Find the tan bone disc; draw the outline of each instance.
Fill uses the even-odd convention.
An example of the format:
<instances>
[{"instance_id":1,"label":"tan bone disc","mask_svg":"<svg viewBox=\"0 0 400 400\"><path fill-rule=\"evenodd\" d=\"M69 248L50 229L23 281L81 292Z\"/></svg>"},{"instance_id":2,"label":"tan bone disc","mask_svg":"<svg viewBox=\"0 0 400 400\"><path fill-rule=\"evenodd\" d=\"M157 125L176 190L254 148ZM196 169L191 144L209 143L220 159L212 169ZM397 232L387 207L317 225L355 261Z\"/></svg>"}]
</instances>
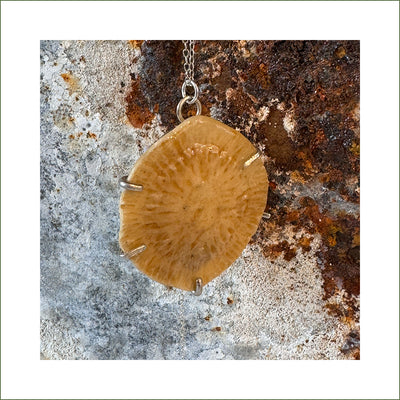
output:
<instances>
[{"instance_id":1,"label":"tan bone disc","mask_svg":"<svg viewBox=\"0 0 400 400\"><path fill-rule=\"evenodd\" d=\"M268 189L268 179L266 171L260 158L252 157L257 154L255 147L239 132L209 117L197 116L187 119L153 145L137 162L128 177L128 182L144 186L140 192L126 190L121 194L120 215L121 224L119 238L121 249L126 253L145 244L146 250L130 258L136 267L155 281L189 291L195 289L196 278L201 278L204 285L219 275L238 258L257 228L266 205Z\"/></svg>"}]
</instances>

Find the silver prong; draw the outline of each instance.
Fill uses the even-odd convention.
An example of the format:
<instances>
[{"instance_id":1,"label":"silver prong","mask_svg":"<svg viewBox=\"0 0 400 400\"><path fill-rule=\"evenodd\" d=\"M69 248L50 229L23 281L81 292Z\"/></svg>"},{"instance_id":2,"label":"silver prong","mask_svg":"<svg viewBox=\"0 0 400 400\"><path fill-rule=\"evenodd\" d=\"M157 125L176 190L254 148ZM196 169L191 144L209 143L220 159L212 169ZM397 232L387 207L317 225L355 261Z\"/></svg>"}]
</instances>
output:
<instances>
[{"instance_id":1,"label":"silver prong","mask_svg":"<svg viewBox=\"0 0 400 400\"><path fill-rule=\"evenodd\" d=\"M194 292L195 297L196 296L200 296L202 293L203 286L203 282L201 278L197 278L196 281L196 288Z\"/></svg>"},{"instance_id":2,"label":"silver prong","mask_svg":"<svg viewBox=\"0 0 400 400\"><path fill-rule=\"evenodd\" d=\"M266 212L264 212L262 216L262 218L267 219L269 219L271 216L271 214Z\"/></svg>"},{"instance_id":3,"label":"silver prong","mask_svg":"<svg viewBox=\"0 0 400 400\"><path fill-rule=\"evenodd\" d=\"M127 181L128 177L129 176L124 176L119 180L120 187L126 190L135 191L141 191L143 190L143 186L141 185L134 184Z\"/></svg>"},{"instance_id":4,"label":"silver prong","mask_svg":"<svg viewBox=\"0 0 400 400\"><path fill-rule=\"evenodd\" d=\"M127 252L123 254L121 254L121 257L125 257L125 258L129 259L141 253L145 250L146 250L146 245L142 245L138 247Z\"/></svg>"},{"instance_id":5,"label":"silver prong","mask_svg":"<svg viewBox=\"0 0 400 400\"><path fill-rule=\"evenodd\" d=\"M247 160L244 164L244 168L246 168L251 165L254 161L260 157L260 155L258 152L256 153Z\"/></svg>"}]
</instances>

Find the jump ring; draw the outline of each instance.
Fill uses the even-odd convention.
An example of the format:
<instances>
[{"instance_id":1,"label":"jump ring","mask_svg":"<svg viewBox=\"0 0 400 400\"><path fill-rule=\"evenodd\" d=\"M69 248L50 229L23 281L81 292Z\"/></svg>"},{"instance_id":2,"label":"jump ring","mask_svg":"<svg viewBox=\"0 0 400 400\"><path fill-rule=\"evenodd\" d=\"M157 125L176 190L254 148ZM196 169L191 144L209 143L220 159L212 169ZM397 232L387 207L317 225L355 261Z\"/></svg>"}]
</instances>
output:
<instances>
[{"instance_id":1,"label":"jump ring","mask_svg":"<svg viewBox=\"0 0 400 400\"><path fill-rule=\"evenodd\" d=\"M187 85L188 86L192 86L194 90L194 92L193 96L189 96L192 98L186 102L189 104L193 104L197 101L198 97L199 91L197 84L192 80L188 79L190 80L185 80L182 86L182 97L184 98L188 96L186 92Z\"/></svg>"},{"instance_id":2,"label":"jump ring","mask_svg":"<svg viewBox=\"0 0 400 400\"><path fill-rule=\"evenodd\" d=\"M189 100L193 99L192 98L192 96L185 96L185 97L181 99L177 106L176 112L177 114L177 116L180 122L182 122L186 119L182 117L182 108L185 103L186 103L190 104ZM197 98L194 103L196 104L197 112L196 110L196 115L200 115L202 110L201 104L199 100Z\"/></svg>"}]
</instances>

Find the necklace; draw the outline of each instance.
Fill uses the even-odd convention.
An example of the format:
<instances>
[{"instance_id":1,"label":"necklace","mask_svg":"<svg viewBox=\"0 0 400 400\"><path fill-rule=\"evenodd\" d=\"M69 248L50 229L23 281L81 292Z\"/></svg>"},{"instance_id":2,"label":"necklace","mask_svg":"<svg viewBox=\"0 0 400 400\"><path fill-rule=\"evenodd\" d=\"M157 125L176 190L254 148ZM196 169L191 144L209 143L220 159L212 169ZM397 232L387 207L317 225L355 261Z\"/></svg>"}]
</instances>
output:
<instances>
[{"instance_id":1,"label":"necklace","mask_svg":"<svg viewBox=\"0 0 400 400\"><path fill-rule=\"evenodd\" d=\"M183 51L185 79L182 86L182 98L178 103L176 112L180 124L155 143L138 160L128 176L121 178L120 185L123 190L120 202L120 224L119 242L125 256L135 264L137 268L155 281L200 295L204 285L218 276L238 258L257 228L265 208L268 190L268 178L263 164L256 149L242 134L217 120L201 115L200 91L194 80L194 41L185 41ZM185 119L183 115L184 107L196 106L196 115Z\"/></svg>"}]
</instances>

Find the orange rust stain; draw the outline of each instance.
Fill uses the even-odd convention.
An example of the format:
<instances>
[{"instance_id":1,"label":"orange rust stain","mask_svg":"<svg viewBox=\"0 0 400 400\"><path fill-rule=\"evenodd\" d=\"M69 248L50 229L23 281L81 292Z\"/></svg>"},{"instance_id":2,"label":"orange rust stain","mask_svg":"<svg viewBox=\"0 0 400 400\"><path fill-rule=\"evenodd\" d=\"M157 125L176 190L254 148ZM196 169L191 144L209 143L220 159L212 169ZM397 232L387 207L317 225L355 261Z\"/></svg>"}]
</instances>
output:
<instances>
[{"instance_id":1,"label":"orange rust stain","mask_svg":"<svg viewBox=\"0 0 400 400\"><path fill-rule=\"evenodd\" d=\"M341 321L345 324L349 326L353 326L354 324L354 313L352 313L351 316L343 316L341 319Z\"/></svg>"},{"instance_id":2,"label":"orange rust stain","mask_svg":"<svg viewBox=\"0 0 400 400\"><path fill-rule=\"evenodd\" d=\"M289 223L293 223L298 221L300 216L300 214L298 210L289 210L286 215L286 221Z\"/></svg>"},{"instance_id":3,"label":"orange rust stain","mask_svg":"<svg viewBox=\"0 0 400 400\"><path fill-rule=\"evenodd\" d=\"M359 156L360 154L360 145L355 142L353 142L351 148L350 146L350 150L354 155Z\"/></svg>"},{"instance_id":4,"label":"orange rust stain","mask_svg":"<svg viewBox=\"0 0 400 400\"><path fill-rule=\"evenodd\" d=\"M61 74L61 76L67 85L70 96L71 95L74 93L78 92L80 88L79 82L76 77L73 76L70 70L69 72Z\"/></svg>"},{"instance_id":5,"label":"orange rust stain","mask_svg":"<svg viewBox=\"0 0 400 400\"><path fill-rule=\"evenodd\" d=\"M284 258L287 262L291 260L296 256L297 250L296 248L290 246L288 242L285 240L275 244L269 246L263 250L265 256L267 256L272 259L276 259L282 252L284 254Z\"/></svg>"},{"instance_id":6,"label":"orange rust stain","mask_svg":"<svg viewBox=\"0 0 400 400\"><path fill-rule=\"evenodd\" d=\"M128 42L135 50L136 48L140 49L144 41L145 40L129 40Z\"/></svg>"},{"instance_id":7,"label":"orange rust stain","mask_svg":"<svg viewBox=\"0 0 400 400\"><path fill-rule=\"evenodd\" d=\"M131 89L126 98L127 103L126 112L129 121L133 127L141 129L145 124L149 124L154 118L154 114L150 111L149 107L148 102L143 95L140 88L140 82L138 78L132 81Z\"/></svg>"},{"instance_id":8,"label":"orange rust stain","mask_svg":"<svg viewBox=\"0 0 400 400\"><path fill-rule=\"evenodd\" d=\"M329 303L325 305L325 307L327 310L329 315L340 317L342 317L344 316L343 311L343 307L337 304L333 304Z\"/></svg>"},{"instance_id":9,"label":"orange rust stain","mask_svg":"<svg viewBox=\"0 0 400 400\"><path fill-rule=\"evenodd\" d=\"M218 326L219 327L215 327L211 330L213 331L217 331L219 332L223 329L222 328Z\"/></svg>"},{"instance_id":10,"label":"orange rust stain","mask_svg":"<svg viewBox=\"0 0 400 400\"><path fill-rule=\"evenodd\" d=\"M309 252L311 249L311 245L310 247L311 242L311 238L303 236L298 242L298 243L301 247L304 253L305 252Z\"/></svg>"},{"instance_id":11,"label":"orange rust stain","mask_svg":"<svg viewBox=\"0 0 400 400\"><path fill-rule=\"evenodd\" d=\"M329 246L336 246L336 234L340 231L340 227L336 225L333 219L323 214L320 210L318 204L316 204L314 200L308 197L304 197L300 199L300 203L304 209L302 214L307 217L309 220L313 222L316 229L323 237L327 238Z\"/></svg>"},{"instance_id":12,"label":"orange rust stain","mask_svg":"<svg viewBox=\"0 0 400 400\"><path fill-rule=\"evenodd\" d=\"M87 137L93 139L97 140L97 135L89 131L87 133Z\"/></svg>"},{"instance_id":13,"label":"orange rust stain","mask_svg":"<svg viewBox=\"0 0 400 400\"><path fill-rule=\"evenodd\" d=\"M346 54L346 51L344 47L342 46L341 46L337 48L335 52L336 57L340 58L339 59L343 58Z\"/></svg>"},{"instance_id":14,"label":"orange rust stain","mask_svg":"<svg viewBox=\"0 0 400 400\"><path fill-rule=\"evenodd\" d=\"M360 235L361 234L357 233L353 236L352 245L355 246L360 246Z\"/></svg>"},{"instance_id":15,"label":"orange rust stain","mask_svg":"<svg viewBox=\"0 0 400 400\"><path fill-rule=\"evenodd\" d=\"M295 182L304 183L306 182L302 175L298 172L300 171L294 170L296 171L292 171L290 175L292 180Z\"/></svg>"},{"instance_id":16,"label":"orange rust stain","mask_svg":"<svg viewBox=\"0 0 400 400\"><path fill-rule=\"evenodd\" d=\"M230 297L228 297L227 300L227 304L229 304L229 305L234 303L234 300Z\"/></svg>"},{"instance_id":17,"label":"orange rust stain","mask_svg":"<svg viewBox=\"0 0 400 400\"><path fill-rule=\"evenodd\" d=\"M301 160L304 167L304 172L309 175L314 173L313 167L308 155L303 151L299 151L298 154L298 159Z\"/></svg>"},{"instance_id":18,"label":"orange rust stain","mask_svg":"<svg viewBox=\"0 0 400 400\"><path fill-rule=\"evenodd\" d=\"M337 242L336 243L336 238L333 236L329 236L328 239L328 244L331 248L332 247L336 246Z\"/></svg>"},{"instance_id":19,"label":"orange rust stain","mask_svg":"<svg viewBox=\"0 0 400 400\"><path fill-rule=\"evenodd\" d=\"M71 134L72 135L69 135L70 140L71 139L75 139L75 136Z\"/></svg>"}]
</instances>

